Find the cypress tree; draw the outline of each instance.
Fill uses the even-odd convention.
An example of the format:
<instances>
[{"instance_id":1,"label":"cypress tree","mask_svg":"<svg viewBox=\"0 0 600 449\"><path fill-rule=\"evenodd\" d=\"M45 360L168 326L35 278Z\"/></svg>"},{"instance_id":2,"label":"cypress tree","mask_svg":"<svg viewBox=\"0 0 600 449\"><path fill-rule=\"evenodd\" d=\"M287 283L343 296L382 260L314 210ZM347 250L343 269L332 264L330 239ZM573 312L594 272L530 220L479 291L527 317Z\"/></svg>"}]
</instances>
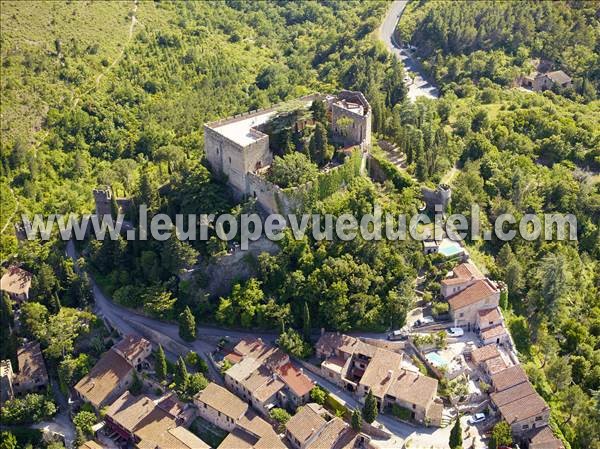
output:
<instances>
[{"instance_id":1,"label":"cypress tree","mask_svg":"<svg viewBox=\"0 0 600 449\"><path fill-rule=\"evenodd\" d=\"M180 391L185 391L187 387L189 376L185 363L182 357L180 356L177 362L175 373L175 377L174 379L176 385Z\"/></svg>"},{"instance_id":2,"label":"cypress tree","mask_svg":"<svg viewBox=\"0 0 600 449\"><path fill-rule=\"evenodd\" d=\"M196 328L195 319L188 305L186 307L179 317L179 334L182 339L186 341L194 341L196 337Z\"/></svg>"},{"instance_id":3,"label":"cypress tree","mask_svg":"<svg viewBox=\"0 0 600 449\"><path fill-rule=\"evenodd\" d=\"M357 432L361 432L362 422L362 417L361 413L359 409L354 409L352 416L351 425L353 429Z\"/></svg>"},{"instance_id":4,"label":"cypress tree","mask_svg":"<svg viewBox=\"0 0 600 449\"><path fill-rule=\"evenodd\" d=\"M157 376L161 381L166 379L167 373L167 364L165 354L161 344L159 346L156 354L155 361L155 371Z\"/></svg>"},{"instance_id":5,"label":"cypress tree","mask_svg":"<svg viewBox=\"0 0 600 449\"><path fill-rule=\"evenodd\" d=\"M365 421L370 424L377 418L378 413L378 409L377 402L371 391L370 390L366 397L362 415L363 415Z\"/></svg>"},{"instance_id":6,"label":"cypress tree","mask_svg":"<svg viewBox=\"0 0 600 449\"><path fill-rule=\"evenodd\" d=\"M449 444L451 449L458 449L462 448L462 430L460 422L460 417L458 414L455 424L452 429L450 435L449 440Z\"/></svg>"},{"instance_id":7,"label":"cypress tree","mask_svg":"<svg viewBox=\"0 0 600 449\"><path fill-rule=\"evenodd\" d=\"M308 342L310 342L310 333L311 329L310 314L309 308L307 302L304 303L303 325L303 329L304 339Z\"/></svg>"}]
</instances>

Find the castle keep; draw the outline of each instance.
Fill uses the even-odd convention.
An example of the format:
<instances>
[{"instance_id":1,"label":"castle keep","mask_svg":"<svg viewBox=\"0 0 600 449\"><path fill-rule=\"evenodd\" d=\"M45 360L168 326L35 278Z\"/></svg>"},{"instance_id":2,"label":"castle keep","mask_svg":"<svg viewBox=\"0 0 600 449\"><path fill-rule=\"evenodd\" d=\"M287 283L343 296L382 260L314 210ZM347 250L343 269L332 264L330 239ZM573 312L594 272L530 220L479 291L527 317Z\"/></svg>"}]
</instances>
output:
<instances>
[{"instance_id":1,"label":"castle keep","mask_svg":"<svg viewBox=\"0 0 600 449\"><path fill-rule=\"evenodd\" d=\"M297 205L283 189L267 180L262 176L273 161L273 152L270 146L270 136L264 132L264 126L289 105L286 103L205 124L204 129L205 154L213 172L224 175L238 198L255 198L260 206L268 213L288 213ZM371 143L371 107L361 92L344 91L336 95L311 94L296 100L299 109L307 109L316 101L324 102L330 127L332 131L332 142L344 148L359 147L365 159Z\"/></svg>"}]
</instances>

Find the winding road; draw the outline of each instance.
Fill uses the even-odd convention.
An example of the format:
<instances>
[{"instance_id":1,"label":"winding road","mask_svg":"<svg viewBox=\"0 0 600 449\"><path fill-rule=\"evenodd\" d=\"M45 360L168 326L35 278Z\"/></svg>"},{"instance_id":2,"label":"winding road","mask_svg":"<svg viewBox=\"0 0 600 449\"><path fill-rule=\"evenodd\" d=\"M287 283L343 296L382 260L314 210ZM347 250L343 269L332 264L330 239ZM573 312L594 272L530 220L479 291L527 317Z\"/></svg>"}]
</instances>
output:
<instances>
[{"instance_id":1,"label":"winding road","mask_svg":"<svg viewBox=\"0 0 600 449\"><path fill-rule=\"evenodd\" d=\"M423 97L435 99L439 98L439 92L436 86L429 82L417 63L412 56L409 51L401 48L395 43L394 32L408 1L404 0L395 0L391 5L389 10L383 22L378 31L379 38L386 46L389 51L397 56L402 62L408 75L412 80L407 81L408 93L408 97L413 101L419 97Z\"/></svg>"}]
</instances>

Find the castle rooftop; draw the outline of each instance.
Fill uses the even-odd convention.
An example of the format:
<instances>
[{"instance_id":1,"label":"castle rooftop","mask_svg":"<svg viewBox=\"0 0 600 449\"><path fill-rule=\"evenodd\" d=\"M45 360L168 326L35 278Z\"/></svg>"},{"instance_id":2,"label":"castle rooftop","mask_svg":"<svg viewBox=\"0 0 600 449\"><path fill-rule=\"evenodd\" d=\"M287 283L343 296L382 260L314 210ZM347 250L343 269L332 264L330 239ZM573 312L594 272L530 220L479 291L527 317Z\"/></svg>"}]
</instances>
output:
<instances>
[{"instance_id":1,"label":"castle rooftop","mask_svg":"<svg viewBox=\"0 0 600 449\"><path fill-rule=\"evenodd\" d=\"M266 136L266 135L255 128L265 124L287 106L292 104L298 107L309 107L313 101L320 94L311 94L292 101L281 103L265 109L256 110L206 124L207 127L231 141L243 147L253 144Z\"/></svg>"}]
</instances>

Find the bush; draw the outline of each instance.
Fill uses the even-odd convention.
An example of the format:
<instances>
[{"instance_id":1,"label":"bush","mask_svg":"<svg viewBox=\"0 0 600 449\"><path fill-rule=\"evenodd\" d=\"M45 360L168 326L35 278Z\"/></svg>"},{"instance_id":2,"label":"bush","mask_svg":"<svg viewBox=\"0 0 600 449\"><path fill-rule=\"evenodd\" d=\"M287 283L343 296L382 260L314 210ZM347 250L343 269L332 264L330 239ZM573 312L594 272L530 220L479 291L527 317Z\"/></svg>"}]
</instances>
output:
<instances>
[{"instance_id":1,"label":"bush","mask_svg":"<svg viewBox=\"0 0 600 449\"><path fill-rule=\"evenodd\" d=\"M276 157L272 164L271 169L268 175L268 180L276 184L282 188L294 187L300 185L317 178L318 172L317 166L308 159L304 154L298 152L294 152L283 157Z\"/></svg>"},{"instance_id":2,"label":"bush","mask_svg":"<svg viewBox=\"0 0 600 449\"><path fill-rule=\"evenodd\" d=\"M281 333L277 341L278 345L286 352L296 357L300 358L304 358L308 357L312 353L312 349L311 345L304 341L299 333L293 329L289 329Z\"/></svg>"},{"instance_id":3,"label":"bush","mask_svg":"<svg viewBox=\"0 0 600 449\"><path fill-rule=\"evenodd\" d=\"M289 413L285 410L281 408L274 408L270 411L269 416L278 423L278 431L283 432L285 428L286 423L288 422L291 417Z\"/></svg>"},{"instance_id":4,"label":"bush","mask_svg":"<svg viewBox=\"0 0 600 449\"><path fill-rule=\"evenodd\" d=\"M2 410L1 422L5 424L23 424L36 423L52 417L56 412L56 406L52 400L43 395L37 394L29 394L22 398L16 398L5 403Z\"/></svg>"},{"instance_id":5,"label":"bush","mask_svg":"<svg viewBox=\"0 0 600 449\"><path fill-rule=\"evenodd\" d=\"M311 390L310 395L311 400L316 403L323 406L329 394L326 390L317 385Z\"/></svg>"},{"instance_id":6,"label":"bush","mask_svg":"<svg viewBox=\"0 0 600 449\"><path fill-rule=\"evenodd\" d=\"M395 417L402 420L409 421L411 418L411 411L397 404L392 404L391 409L391 414Z\"/></svg>"}]
</instances>

